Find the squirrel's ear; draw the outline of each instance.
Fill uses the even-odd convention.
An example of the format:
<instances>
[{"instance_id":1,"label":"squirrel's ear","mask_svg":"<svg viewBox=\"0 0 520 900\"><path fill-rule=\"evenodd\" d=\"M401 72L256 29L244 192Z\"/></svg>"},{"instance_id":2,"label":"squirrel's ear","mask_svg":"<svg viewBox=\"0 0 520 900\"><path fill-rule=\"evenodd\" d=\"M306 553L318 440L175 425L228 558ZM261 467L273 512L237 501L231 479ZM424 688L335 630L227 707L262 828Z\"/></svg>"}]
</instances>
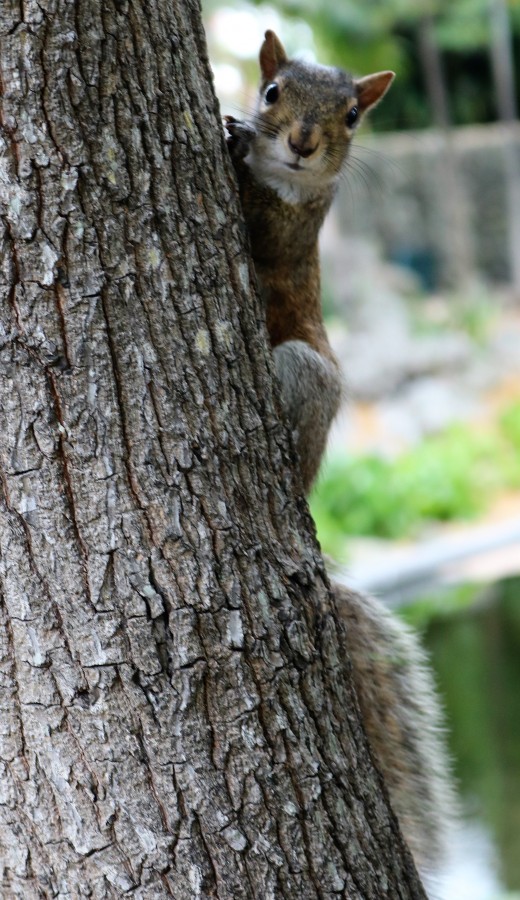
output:
<instances>
[{"instance_id":1,"label":"squirrel's ear","mask_svg":"<svg viewBox=\"0 0 520 900\"><path fill-rule=\"evenodd\" d=\"M272 81L281 65L287 61L287 56L284 48L277 36L272 30L265 31L265 39L260 50L259 59L262 76L265 81Z\"/></svg>"},{"instance_id":2,"label":"squirrel's ear","mask_svg":"<svg viewBox=\"0 0 520 900\"><path fill-rule=\"evenodd\" d=\"M357 79L354 83L357 92L358 104L361 112L365 112L380 100L384 95L390 86L396 74L391 71L383 71Z\"/></svg>"}]
</instances>

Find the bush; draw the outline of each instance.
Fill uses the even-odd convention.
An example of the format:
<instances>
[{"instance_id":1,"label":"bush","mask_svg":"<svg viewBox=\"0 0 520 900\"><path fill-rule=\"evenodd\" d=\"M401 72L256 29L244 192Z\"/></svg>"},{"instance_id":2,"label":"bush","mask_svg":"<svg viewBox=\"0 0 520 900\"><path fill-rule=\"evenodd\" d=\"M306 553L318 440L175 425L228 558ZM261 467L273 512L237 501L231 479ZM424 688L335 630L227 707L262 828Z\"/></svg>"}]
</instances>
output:
<instances>
[{"instance_id":1,"label":"bush","mask_svg":"<svg viewBox=\"0 0 520 900\"><path fill-rule=\"evenodd\" d=\"M388 538L408 537L415 534L428 522L471 518L482 512L499 491L520 488L520 402L516 402L505 410L495 428L483 432L475 427L457 426L409 451L392 461L373 455L355 457L328 465L311 498L311 509L317 524L319 538L329 552L333 552L346 535L367 535Z\"/></svg>"}]
</instances>

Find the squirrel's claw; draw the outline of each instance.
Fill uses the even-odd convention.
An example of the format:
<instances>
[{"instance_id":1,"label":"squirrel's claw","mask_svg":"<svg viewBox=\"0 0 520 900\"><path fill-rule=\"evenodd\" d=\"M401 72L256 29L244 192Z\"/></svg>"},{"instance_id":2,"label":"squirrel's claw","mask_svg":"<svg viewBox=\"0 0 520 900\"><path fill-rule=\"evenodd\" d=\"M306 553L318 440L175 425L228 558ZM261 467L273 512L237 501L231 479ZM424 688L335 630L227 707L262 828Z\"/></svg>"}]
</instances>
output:
<instances>
[{"instance_id":1,"label":"squirrel's claw","mask_svg":"<svg viewBox=\"0 0 520 900\"><path fill-rule=\"evenodd\" d=\"M237 120L232 116L226 115L224 118L225 127L228 133L228 135L226 139L229 151L233 159L243 159L247 154L251 143L256 136L256 132L253 126L249 123Z\"/></svg>"}]
</instances>

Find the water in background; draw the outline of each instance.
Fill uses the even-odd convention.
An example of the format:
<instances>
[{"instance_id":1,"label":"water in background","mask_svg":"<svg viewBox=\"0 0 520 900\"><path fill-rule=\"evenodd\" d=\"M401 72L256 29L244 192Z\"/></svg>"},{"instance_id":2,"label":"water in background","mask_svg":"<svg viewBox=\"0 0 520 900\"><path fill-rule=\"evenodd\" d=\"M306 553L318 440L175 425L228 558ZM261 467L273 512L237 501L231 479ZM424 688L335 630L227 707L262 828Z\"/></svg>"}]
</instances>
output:
<instances>
[{"instance_id":1,"label":"water in background","mask_svg":"<svg viewBox=\"0 0 520 900\"><path fill-rule=\"evenodd\" d=\"M508 900L520 898L520 576L501 582L483 591L477 604L467 609L434 619L428 626L424 636L445 702L450 733L450 744L463 803L464 819L453 846L453 858L439 891L443 900Z\"/></svg>"}]
</instances>

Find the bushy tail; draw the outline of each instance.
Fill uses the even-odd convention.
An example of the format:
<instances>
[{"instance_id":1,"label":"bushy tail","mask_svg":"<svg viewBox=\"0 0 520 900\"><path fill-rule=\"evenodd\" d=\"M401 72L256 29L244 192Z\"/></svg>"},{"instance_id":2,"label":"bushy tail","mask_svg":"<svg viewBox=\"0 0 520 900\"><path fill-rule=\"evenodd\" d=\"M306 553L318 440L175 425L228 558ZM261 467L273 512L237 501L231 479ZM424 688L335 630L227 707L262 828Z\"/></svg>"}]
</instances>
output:
<instances>
[{"instance_id":1,"label":"bushy tail","mask_svg":"<svg viewBox=\"0 0 520 900\"><path fill-rule=\"evenodd\" d=\"M413 632L378 601L371 597L358 594L333 581L339 612L346 625L347 648L352 662L354 680L366 732L376 764L384 778L393 808L420 873L426 876L434 874L445 854L447 838L454 817L455 793L452 787L451 771L443 736L443 719L426 656Z\"/></svg>"}]
</instances>

